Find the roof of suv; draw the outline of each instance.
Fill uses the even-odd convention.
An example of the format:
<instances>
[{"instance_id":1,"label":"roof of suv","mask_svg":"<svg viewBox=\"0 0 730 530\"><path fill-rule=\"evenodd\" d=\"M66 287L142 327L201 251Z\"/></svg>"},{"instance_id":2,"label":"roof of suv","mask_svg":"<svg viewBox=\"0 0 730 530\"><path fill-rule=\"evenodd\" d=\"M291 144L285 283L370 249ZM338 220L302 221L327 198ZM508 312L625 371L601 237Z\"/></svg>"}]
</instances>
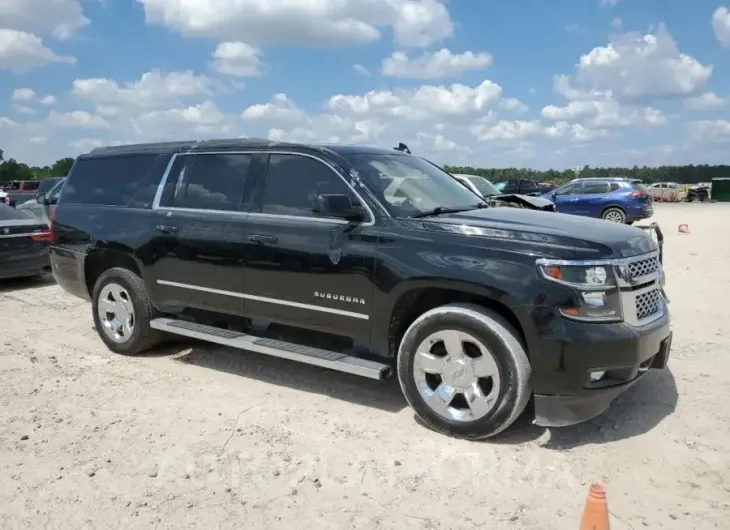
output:
<instances>
[{"instance_id":1,"label":"roof of suv","mask_svg":"<svg viewBox=\"0 0 730 530\"><path fill-rule=\"evenodd\" d=\"M642 182L638 179L627 177L585 177L583 178L577 178L572 180L571 182L599 181L618 182L625 182L629 183L634 182Z\"/></svg>"},{"instance_id":2,"label":"roof of suv","mask_svg":"<svg viewBox=\"0 0 730 530\"><path fill-rule=\"evenodd\" d=\"M281 142L258 138L240 138L238 139L220 139L214 140L165 142L121 145L95 148L83 157L101 157L135 153L173 154L179 152L218 149L257 149L282 147L287 148L297 148L327 150L343 156L358 153L381 154L395 154L408 155L400 151L369 146L322 144L309 144L286 142Z\"/></svg>"}]
</instances>

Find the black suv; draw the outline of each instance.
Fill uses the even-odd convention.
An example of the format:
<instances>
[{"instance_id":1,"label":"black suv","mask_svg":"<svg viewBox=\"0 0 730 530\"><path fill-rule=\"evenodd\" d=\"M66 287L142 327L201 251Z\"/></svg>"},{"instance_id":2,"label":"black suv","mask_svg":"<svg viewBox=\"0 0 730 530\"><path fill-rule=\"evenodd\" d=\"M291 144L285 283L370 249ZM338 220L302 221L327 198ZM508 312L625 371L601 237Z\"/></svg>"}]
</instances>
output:
<instances>
[{"instance_id":1,"label":"black suv","mask_svg":"<svg viewBox=\"0 0 730 530\"><path fill-rule=\"evenodd\" d=\"M444 433L474 439L495 435L515 421L533 397L536 424L561 427L595 417L649 369L664 367L669 353L671 337L658 245L641 229L604 221L524 209L492 207L434 164L405 152L363 147L302 145L249 139L167 143L100 148L78 158L68 177L53 218L51 259L56 280L66 291L91 301L96 329L109 350L122 354L138 354L171 333L378 379L395 372L408 402L427 425Z\"/></svg>"}]
</instances>

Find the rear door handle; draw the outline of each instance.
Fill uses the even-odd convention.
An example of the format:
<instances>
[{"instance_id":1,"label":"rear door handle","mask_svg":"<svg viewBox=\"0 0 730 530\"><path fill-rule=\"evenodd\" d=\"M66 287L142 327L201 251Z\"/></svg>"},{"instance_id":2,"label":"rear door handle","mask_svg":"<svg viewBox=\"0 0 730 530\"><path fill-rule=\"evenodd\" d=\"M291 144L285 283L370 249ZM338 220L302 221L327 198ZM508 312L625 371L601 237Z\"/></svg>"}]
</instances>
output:
<instances>
[{"instance_id":1,"label":"rear door handle","mask_svg":"<svg viewBox=\"0 0 730 530\"><path fill-rule=\"evenodd\" d=\"M250 236L250 241L263 244L274 244L278 242L278 237L270 235L255 234Z\"/></svg>"},{"instance_id":2,"label":"rear door handle","mask_svg":"<svg viewBox=\"0 0 730 530\"><path fill-rule=\"evenodd\" d=\"M156 226L156 230L163 233L168 234L178 233L178 228L177 226L169 225L163 225L161 224Z\"/></svg>"}]
</instances>

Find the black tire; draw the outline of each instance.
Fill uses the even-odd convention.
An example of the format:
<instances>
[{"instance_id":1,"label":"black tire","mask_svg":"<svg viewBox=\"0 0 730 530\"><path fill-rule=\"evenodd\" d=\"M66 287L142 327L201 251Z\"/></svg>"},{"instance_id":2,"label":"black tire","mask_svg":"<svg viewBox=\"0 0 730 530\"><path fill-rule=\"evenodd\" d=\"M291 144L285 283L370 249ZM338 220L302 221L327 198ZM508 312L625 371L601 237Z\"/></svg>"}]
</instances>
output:
<instances>
[{"instance_id":1,"label":"black tire","mask_svg":"<svg viewBox=\"0 0 730 530\"><path fill-rule=\"evenodd\" d=\"M161 342L163 334L157 330L151 328L150 323L155 315L155 310L152 305L141 278L129 270L122 268L113 268L106 271L97 279L92 292L92 308L94 321L97 332L102 340L112 352L124 355L136 355L148 350ZM98 313L98 306L99 296L103 288L110 283L120 284L128 292L134 311L135 319L134 328L129 339L122 343L116 342L106 335L102 328Z\"/></svg>"},{"instance_id":2,"label":"black tire","mask_svg":"<svg viewBox=\"0 0 730 530\"><path fill-rule=\"evenodd\" d=\"M609 215L621 215L621 220L616 219L614 222L625 224L626 222L626 214L621 208L617 207L610 207L605 210L602 214L602 219L606 220Z\"/></svg>"},{"instance_id":3,"label":"black tire","mask_svg":"<svg viewBox=\"0 0 730 530\"><path fill-rule=\"evenodd\" d=\"M400 345L397 358L398 377L404 396L419 418L426 426L438 432L460 438L475 440L488 438L502 432L515 422L525 409L531 395L530 378L531 368L524 346L513 327L500 315L476 304L459 303L446 305L430 310L417 318L405 333ZM419 344L433 333L445 330L455 330L468 333L487 346L498 368L500 380L500 389L494 406L485 416L473 421L458 421L445 418L431 409L419 392L414 376L413 363Z\"/></svg>"}]
</instances>

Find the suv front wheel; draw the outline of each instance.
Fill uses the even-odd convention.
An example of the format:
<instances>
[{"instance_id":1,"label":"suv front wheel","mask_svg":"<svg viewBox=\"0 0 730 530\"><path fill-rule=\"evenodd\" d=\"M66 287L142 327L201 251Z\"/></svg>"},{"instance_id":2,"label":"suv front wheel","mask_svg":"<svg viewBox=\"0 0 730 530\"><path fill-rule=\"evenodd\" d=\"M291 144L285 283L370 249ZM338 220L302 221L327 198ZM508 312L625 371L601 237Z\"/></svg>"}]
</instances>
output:
<instances>
[{"instance_id":1,"label":"suv front wheel","mask_svg":"<svg viewBox=\"0 0 730 530\"><path fill-rule=\"evenodd\" d=\"M429 427L444 434L469 439L483 439L497 434L510 426L525 409L531 393L529 384L531 369L525 349L512 326L497 313L475 304L449 304L431 310L418 317L405 333L398 351L398 378L404 395L420 419Z\"/></svg>"},{"instance_id":2,"label":"suv front wheel","mask_svg":"<svg viewBox=\"0 0 730 530\"><path fill-rule=\"evenodd\" d=\"M148 296L142 279L131 271L123 268L111 268L103 273L96 282L92 294L92 303L94 323L99 336L112 352L127 355L133 355L144 352L158 343L160 339L160 332L150 327L150 322L154 316L154 309Z\"/></svg>"}]
</instances>

